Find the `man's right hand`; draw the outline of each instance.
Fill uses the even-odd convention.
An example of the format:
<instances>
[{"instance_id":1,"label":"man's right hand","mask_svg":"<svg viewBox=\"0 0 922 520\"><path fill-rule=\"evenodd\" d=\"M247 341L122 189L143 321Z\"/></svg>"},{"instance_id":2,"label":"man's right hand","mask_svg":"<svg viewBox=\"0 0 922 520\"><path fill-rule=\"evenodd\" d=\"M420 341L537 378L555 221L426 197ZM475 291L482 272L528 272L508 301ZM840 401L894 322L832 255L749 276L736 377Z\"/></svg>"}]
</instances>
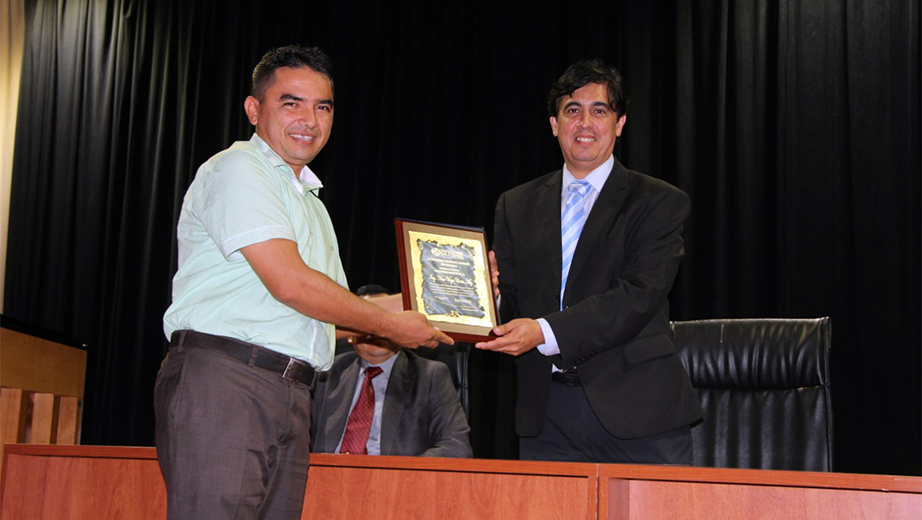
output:
<instances>
[{"instance_id":1,"label":"man's right hand","mask_svg":"<svg viewBox=\"0 0 922 520\"><path fill-rule=\"evenodd\" d=\"M440 343L454 344L454 340L438 329L432 326L423 314L413 311L403 311L393 315L395 320L394 331L387 336L390 340L407 348L415 348L419 346L434 348Z\"/></svg>"}]
</instances>

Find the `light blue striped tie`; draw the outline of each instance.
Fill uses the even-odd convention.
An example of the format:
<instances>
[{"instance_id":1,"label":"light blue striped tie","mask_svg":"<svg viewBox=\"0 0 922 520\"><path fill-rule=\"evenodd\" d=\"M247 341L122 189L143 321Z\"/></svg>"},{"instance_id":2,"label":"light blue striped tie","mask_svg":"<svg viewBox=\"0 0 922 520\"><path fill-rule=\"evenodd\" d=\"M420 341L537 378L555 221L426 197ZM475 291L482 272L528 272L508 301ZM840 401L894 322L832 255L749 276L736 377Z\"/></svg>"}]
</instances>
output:
<instances>
[{"instance_id":1,"label":"light blue striped tie","mask_svg":"<svg viewBox=\"0 0 922 520\"><path fill-rule=\"evenodd\" d=\"M587 216L585 209L585 197L591 187L586 180L577 180L569 185L566 206L561 219L562 264L561 299L561 310L563 306L563 296L566 286L571 263L576 246Z\"/></svg>"}]
</instances>

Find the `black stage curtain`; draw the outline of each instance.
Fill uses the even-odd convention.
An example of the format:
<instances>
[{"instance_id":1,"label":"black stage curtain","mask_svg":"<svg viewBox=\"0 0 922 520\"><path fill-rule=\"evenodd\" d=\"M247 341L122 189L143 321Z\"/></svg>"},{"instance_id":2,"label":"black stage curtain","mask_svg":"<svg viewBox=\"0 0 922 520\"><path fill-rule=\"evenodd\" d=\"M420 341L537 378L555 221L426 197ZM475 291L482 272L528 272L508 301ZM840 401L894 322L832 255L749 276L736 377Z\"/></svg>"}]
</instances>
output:
<instances>
[{"instance_id":1,"label":"black stage curtain","mask_svg":"<svg viewBox=\"0 0 922 520\"><path fill-rule=\"evenodd\" d=\"M321 45L336 62L336 125L331 141L312 166L327 185L322 193L339 234L344 262L353 287L373 282L397 286L393 216L492 228L493 203L501 192L562 164L544 109L548 87L570 62L598 56L622 68L632 100L625 135L616 152L626 165L672 182L690 193L694 208L686 229L687 255L672 296L674 319L832 316L836 470L920 475L920 141L920 1L887 0L607 2L553 1L523 9L492 2L362 2L35 0L28 2L28 30L14 165L5 302L7 316L80 339L91 346L83 441L92 444L151 444L153 436L152 385L166 346L161 327L176 261L174 230L182 198L198 164L251 131L241 110L253 64L271 46L296 42ZM473 353L473 442L478 456L514 458L512 360L498 354Z\"/></svg>"}]
</instances>

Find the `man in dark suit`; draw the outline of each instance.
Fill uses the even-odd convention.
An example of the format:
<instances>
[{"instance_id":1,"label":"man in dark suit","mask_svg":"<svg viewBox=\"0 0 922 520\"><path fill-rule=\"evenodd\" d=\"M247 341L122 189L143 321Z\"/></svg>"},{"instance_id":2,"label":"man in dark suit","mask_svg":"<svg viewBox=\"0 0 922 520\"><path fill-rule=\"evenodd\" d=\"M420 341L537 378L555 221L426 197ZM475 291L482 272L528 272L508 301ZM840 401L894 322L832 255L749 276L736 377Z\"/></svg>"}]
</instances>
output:
<instances>
[{"instance_id":1,"label":"man in dark suit","mask_svg":"<svg viewBox=\"0 0 922 520\"><path fill-rule=\"evenodd\" d=\"M492 267L503 323L494 330L501 337L475 346L518 356L516 430L520 437L520 455L522 459L609 462L691 464L690 427L702 414L695 392L676 354L671 335L667 299L684 252L681 230L691 208L687 195L670 184L624 168L612 154L626 122L626 99L620 72L598 60L585 60L572 65L552 86L548 104L551 129L563 153L565 167L505 192L497 202Z\"/></svg>"},{"instance_id":2,"label":"man in dark suit","mask_svg":"<svg viewBox=\"0 0 922 520\"><path fill-rule=\"evenodd\" d=\"M337 355L329 372L322 376L315 391L312 410L311 451L326 453L366 453L372 455L390 455L469 458L472 454L469 438L469 425L447 367L444 363L423 358L385 339L367 335L349 337L355 351ZM370 392L368 406L373 412L363 426L357 426L363 391ZM379 286L364 286L356 294L369 299L386 294L387 290ZM365 384L365 378L376 368L382 369ZM371 389L363 390L363 385L370 385ZM355 434L359 440L349 440ZM359 433L349 431L361 428Z\"/></svg>"}]
</instances>

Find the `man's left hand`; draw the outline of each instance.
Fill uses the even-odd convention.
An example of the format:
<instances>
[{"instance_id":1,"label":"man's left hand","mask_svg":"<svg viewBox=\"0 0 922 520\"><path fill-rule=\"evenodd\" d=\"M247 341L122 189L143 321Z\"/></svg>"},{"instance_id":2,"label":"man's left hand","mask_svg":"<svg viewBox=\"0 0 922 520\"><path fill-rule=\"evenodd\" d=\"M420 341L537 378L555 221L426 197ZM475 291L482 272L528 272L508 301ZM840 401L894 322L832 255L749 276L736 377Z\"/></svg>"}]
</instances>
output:
<instances>
[{"instance_id":1,"label":"man's left hand","mask_svg":"<svg viewBox=\"0 0 922 520\"><path fill-rule=\"evenodd\" d=\"M499 338L486 342L480 342L474 345L478 349L502 352L515 356L523 354L545 342L544 336L540 325L534 319L523 319L519 318L498 326L492 330Z\"/></svg>"},{"instance_id":2,"label":"man's left hand","mask_svg":"<svg viewBox=\"0 0 922 520\"><path fill-rule=\"evenodd\" d=\"M492 285L493 287L494 299L498 299L500 294L499 283L499 272L495 252L491 250L488 253L488 259L491 278Z\"/></svg>"}]
</instances>

